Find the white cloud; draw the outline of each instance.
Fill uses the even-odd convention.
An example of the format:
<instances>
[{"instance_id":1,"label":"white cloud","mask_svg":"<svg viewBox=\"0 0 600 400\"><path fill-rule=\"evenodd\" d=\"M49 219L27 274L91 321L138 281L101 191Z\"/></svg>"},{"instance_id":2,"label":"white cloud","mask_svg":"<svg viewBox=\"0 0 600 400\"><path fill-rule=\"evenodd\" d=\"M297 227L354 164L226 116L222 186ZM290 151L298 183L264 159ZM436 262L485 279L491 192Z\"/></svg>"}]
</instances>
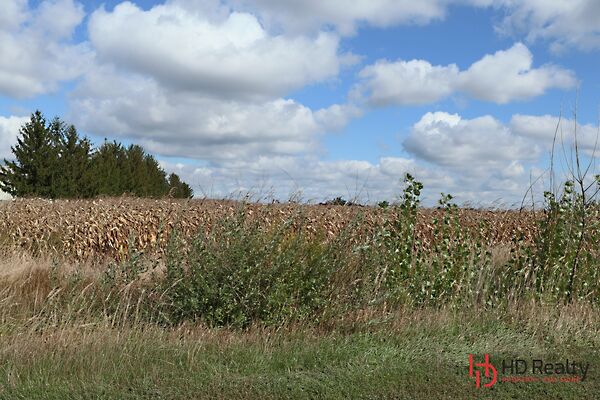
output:
<instances>
[{"instance_id":1,"label":"white cloud","mask_svg":"<svg viewBox=\"0 0 600 400\"><path fill-rule=\"evenodd\" d=\"M178 156L211 161L255 158L259 155L269 156L294 155L319 150L318 135L338 130L361 113L356 106L334 104L323 109L313 110L293 100L282 97L291 90L335 77L341 65L354 56L338 54L338 36L323 32L310 36L274 35L265 30L254 15L230 10L217 1L173 0L144 10L129 2L121 3L110 12L100 8L91 15L89 25L90 40L97 52L97 62L71 94L69 99L71 119L83 130L102 137L116 135L139 143L149 150L164 156Z\"/></svg>"},{"instance_id":2,"label":"white cloud","mask_svg":"<svg viewBox=\"0 0 600 400\"><path fill-rule=\"evenodd\" d=\"M433 103L443 99L457 92L463 92L477 99L503 104L515 100L523 100L544 94L548 90L553 88L568 89L577 83L573 72L553 65L544 65L538 68L532 68L533 56L526 46L521 43L517 43L509 49L485 56L471 65L466 71L460 71L456 65L434 66L425 60L400 61L392 62L383 59L365 68L358 74L362 81L354 89L355 96L366 96L369 102L374 105L396 104L401 105L417 105Z\"/></svg>"},{"instance_id":3,"label":"white cloud","mask_svg":"<svg viewBox=\"0 0 600 400\"><path fill-rule=\"evenodd\" d=\"M21 126L29 120L30 118L13 116L7 117L0 116L0 164L5 159L12 159L13 155L11 150L11 146L15 145L17 141L17 137Z\"/></svg>"},{"instance_id":4,"label":"white cloud","mask_svg":"<svg viewBox=\"0 0 600 400\"><path fill-rule=\"evenodd\" d=\"M270 100L247 102L240 100L224 100L196 93L180 92L163 87L153 79L145 76L120 73L109 67L102 67L89 74L73 94L70 100L72 119L80 129L102 136L115 135L133 140L143 145L150 151L166 156L180 156L206 160L252 158L257 155L296 154L317 149L317 136L322 133L339 129L358 112L354 107L345 105L334 105L328 108L314 111L290 99L275 98Z\"/></svg>"},{"instance_id":5,"label":"white cloud","mask_svg":"<svg viewBox=\"0 0 600 400\"><path fill-rule=\"evenodd\" d=\"M26 98L56 90L60 82L74 79L81 75L91 59L91 53L85 44L71 44L70 40L74 30L83 20L84 14L81 6L72 0L52 0L43 2L35 9L28 8L27 0L4 0L0 17L0 87L0 93L14 98Z\"/></svg>"},{"instance_id":6,"label":"white cloud","mask_svg":"<svg viewBox=\"0 0 600 400\"><path fill-rule=\"evenodd\" d=\"M2 165L5 159L12 159L13 155L10 147L16 143L19 130L22 125L28 121L28 117L20 117L14 116L6 117L0 116L0 165ZM7 200L13 198L6 193L5 193L0 190L0 200Z\"/></svg>"},{"instance_id":7,"label":"white cloud","mask_svg":"<svg viewBox=\"0 0 600 400\"><path fill-rule=\"evenodd\" d=\"M414 125L404 145L412 158L384 157L377 160L320 161L320 135L344 128L350 119L362 114L353 104L337 104L315 110L286 97L293 90L336 78L341 68L358 60L354 54L339 54L339 36L354 34L361 25L385 27L401 24L424 24L444 18L450 4L505 7L508 14L503 26L507 32L527 32L529 40L548 39L557 47L572 45L593 49L598 39L597 9L590 1L575 0L580 10L563 1L544 8L545 2L530 0L360 0L346 3L339 0L232 0L229 4L218 0L170 0L145 10L127 1L109 11L100 8L89 17L89 43L73 44L73 31L84 20L82 6L73 0L47 0L32 10L26 0L6 0L0 18L0 94L21 98L55 91L61 82L84 77L69 97L70 119L85 133L134 141L155 154L196 159L198 164L163 164L216 197L239 191L270 191L279 199L301 189L304 199L320 201L340 195L362 201L389 199L401 193L403 173L409 172L423 180L434 201L440 191L458 194L462 200L482 198L489 200L521 194L531 166L538 161L542 148L554 131L555 117L516 115L507 126L490 116L471 119L445 113L427 113ZM552 88L567 89L577 84L573 72L551 65L533 66L533 56L526 46L518 42L512 48L484 56L462 72L455 64L433 65L425 60L381 60L359 72L360 82L354 91L374 105L420 105L434 103L458 93L500 104L539 96ZM8 156L22 119L0 117L0 156ZM561 11L572 22L581 17L581 25L569 28L556 21ZM581 143L588 149L593 128L587 125L581 127ZM243 5L234 12L228 5Z\"/></svg>"},{"instance_id":8,"label":"white cloud","mask_svg":"<svg viewBox=\"0 0 600 400\"><path fill-rule=\"evenodd\" d=\"M0 13L0 27L3 27L4 30L14 30L18 29L23 22L27 19L27 0L5 0L3 3L2 13Z\"/></svg>"},{"instance_id":9,"label":"white cloud","mask_svg":"<svg viewBox=\"0 0 600 400\"><path fill-rule=\"evenodd\" d=\"M507 15L497 29L501 32L507 34L525 34L528 41L544 40L551 41L553 50L560 51L575 47L586 50L600 49L600 3L596 0L555 0L551 1L541 0L497 0L496 4L502 6L506 9Z\"/></svg>"},{"instance_id":10,"label":"white cloud","mask_svg":"<svg viewBox=\"0 0 600 400\"><path fill-rule=\"evenodd\" d=\"M360 117L363 113L363 110L354 104L334 104L328 107L318 110L314 113L315 120L322 128L322 130L329 132L333 132L341 130L349 123L351 119Z\"/></svg>"},{"instance_id":11,"label":"white cloud","mask_svg":"<svg viewBox=\"0 0 600 400\"><path fill-rule=\"evenodd\" d=\"M409 173L425 184L422 196L423 203L428 206L435 205L441 192L453 194L459 203L468 202L485 206L502 204L508 206L519 203L529 183L529 170L520 162L508 161L499 168L490 169L486 175L476 175L428 166L414 158L392 157L382 157L375 162L356 160L323 161L311 156L261 156L251 160L234 160L199 166L194 164L177 165L162 161L163 168L177 173L192 186L197 197L224 198L249 198L254 201L263 201L296 199L316 203L340 196L348 200L373 204L383 200L395 201L402 192L404 174Z\"/></svg>"},{"instance_id":12,"label":"white cloud","mask_svg":"<svg viewBox=\"0 0 600 400\"><path fill-rule=\"evenodd\" d=\"M70 39L74 30L82 21L85 15L82 5L72 0L50 0L41 2L39 6L32 13L31 29L43 33L46 39Z\"/></svg>"},{"instance_id":13,"label":"white cloud","mask_svg":"<svg viewBox=\"0 0 600 400\"><path fill-rule=\"evenodd\" d=\"M517 114L513 116L510 122L510 129L517 135L534 140L548 149L552 147L552 143L556 133L556 146L561 146L565 144L569 146L574 143L574 135L577 134L578 146L589 153L593 151L598 146L597 153L600 152L600 142L596 143L600 138L600 128L591 124L575 124L574 120L566 118L561 119L557 116L545 115L538 116Z\"/></svg>"},{"instance_id":14,"label":"white cloud","mask_svg":"<svg viewBox=\"0 0 600 400\"><path fill-rule=\"evenodd\" d=\"M326 25L332 25L343 34L350 34L354 33L358 24L365 23L378 27L387 27L399 24L426 24L433 20L442 19L445 15L447 2L443 0L357 0L353 1L333 0L237 0L238 4L249 4L253 6L255 11L260 13L270 24L283 26L286 30L294 32L317 30Z\"/></svg>"},{"instance_id":15,"label":"white cloud","mask_svg":"<svg viewBox=\"0 0 600 400\"><path fill-rule=\"evenodd\" d=\"M441 189L452 183L452 178L442 172L419 167L413 159L394 157L380 158L377 163L361 160L322 161L312 156L260 156L252 160L239 160L214 163L208 166L198 166L191 164L180 166L167 162L161 162L166 170L176 172L194 188L196 196L221 197L242 197L250 193L252 200L267 201L274 199L283 200L294 198L302 201L319 202L341 196L347 199L372 203L383 200L396 200L402 191L404 174L408 172L418 177L426 186L425 197L432 195L431 202L435 202Z\"/></svg>"},{"instance_id":16,"label":"white cloud","mask_svg":"<svg viewBox=\"0 0 600 400\"><path fill-rule=\"evenodd\" d=\"M376 105L396 104L403 105L415 105L432 103L450 95L455 89L459 71L457 65L439 66L432 66L429 62L422 60L402 61L392 62L385 60L379 60L374 64L366 67L359 73L359 77L366 82L365 87L369 94L369 101Z\"/></svg>"},{"instance_id":17,"label":"white cloud","mask_svg":"<svg viewBox=\"0 0 600 400\"><path fill-rule=\"evenodd\" d=\"M414 125L403 146L414 158L418 166L424 161L441 168L452 178L451 182L441 185L447 193L456 194L460 199L475 200L480 199L487 203L496 199L501 199L501 204L508 205L520 202L527 189L538 177L542 178L535 185L534 191L536 196L549 189L547 184L549 161L547 157L547 151L551 146L558 121L557 117L547 116L514 115L509 124L504 124L488 115L471 119L465 119L458 115L443 112L427 113ZM555 169L558 181L567 179L570 160L564 159L570 157L570 147L572 143L573 120L562 120L565 133L566 154L558 147ZM585 153L582 157L585 170L599 131L597 127L584 124L577 128L580 147ZM598 166L592 163L588 176L592 176L598 173Z\"/></svg>"},{"instance_id":18,"label":"white cloud","mask_svg":"<svg viewBox=\"0 0 600 400\"><path fill-rule=\"evenodd\" d=\"M559 51L574 47L586 50L600 49L600 3L596 0L425 0L418 1L406 0L355 0L350 2L341 0L233 0L234 4L246 5L249 9L259 14L269 25L278 26L285 30L293 32L308 32L318 30L325 26L331 26L344 35L354 34L361 25L368 25L378 27L387 27L405 24L425 24L444 19L448 12L448 8L454 5L463 5L477 7L492 7L504 14L504 18L496 25L497 31L503 34L524 34L528 41L545 40L552 42L552 48Z\"/></svg>"},{"instance_id":19,"label":"white cloud","mask_svg":"<svg viewBox=\"0 0 600 400\"><path fill-rule=\"evenodd\" d=\"M163 85L177 90L210 93L216 96L232 98L248 97L254 99L281 96L294 89L335 77L340 67L340 60L337 53L339 39L332 33L320 33L314 37L270 35L252 14L235 12L217 18L198 12L192 12L178 2L168 2L145 11L128 2L119 4L111 13L101 9L92 14L89 24L90 38L101 60L128 69L151 76Z\"/></svg>"},{"instance_id":20,"label":"white cloud","mask_svg":"<svg viewBox=\"0 0 600 400\"><path fill-rule=\"evenodd\" d=\"M426 113L413 127L409 136L404 142L405 149L419 158L440 166L451 168L467 175L487 175L493 173L511 175L521 170L516 162L523 161L535 161L540 153L540 149L527 140L513 134L508 127L490 116L485 116L472 119L463 119L457 114L449 114L444 112Z\"/></svg>"},{"instance_id":21,"label":"white cloud","mask_svg":"<svg viewBox=\"0 0 600 400\"><path fill-rule=\"evenodd\" d=\"M527 47L520 42L509 49L485 56L480 60L471 65L469 69L461 73L459 85L460 89L468 93L475 98L502 104L507 103L515 99L527 99L541 95L551 88L567 89L576 86L576 80L573 72L551 65L544 65L538 68L532 68L533 56Z\"/></svg>"}]
</instances>

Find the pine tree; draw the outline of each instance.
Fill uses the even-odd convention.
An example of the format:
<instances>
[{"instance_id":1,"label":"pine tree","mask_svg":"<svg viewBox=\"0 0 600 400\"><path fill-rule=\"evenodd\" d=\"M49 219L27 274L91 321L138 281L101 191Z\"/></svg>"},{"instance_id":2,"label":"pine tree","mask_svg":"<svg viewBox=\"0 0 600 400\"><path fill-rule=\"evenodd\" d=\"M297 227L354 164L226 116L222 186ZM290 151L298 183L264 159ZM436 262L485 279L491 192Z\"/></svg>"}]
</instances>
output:
<instances>
[{"instance_id":1,"label":"pine tree","mask_svg":"<svg viewBox=\"0 0 600 400\"><path fill-rule=\"evenodd\" d=\"M145 153L142 147L137 145L130 145L127 150L128 176L129 181L127 186L132 194L141 197L149 196L150 190L150 178L145 161Z\"/></svg>"},{"instance_id":2,"label":"pine tree","mask_svg":"<svg viewBox=\"0 0 600 400\"><path fill-rule=\"evenodd\" d=\"M4 165L0 169L0 190L19 197L38 197L55 198L57 194L55 188L55 178L58 174L57 168L58 153L56 147L56 138L46 124L46 120L39 110L31 115L30 121L23 125L20 130L16 146L10 147L15 157L14 161L4 159Z\"/></svg>"},{"instance_id":3,"label":"pine tree","mask_svg":"<svg viewBox=\"0 0 600 400\"><path fill-rule=\"evenodd\" d=\"M131 145L127 148L116 142L105 142L92 157L92 168L97 195L119 196L125 194L129 194L141 197L159 197L167 195L170 188L164 171L153 156L146 153L140 145Z\"/></svg>"},{"instance_id":4,"label":"pine tree","mask_svg":"<svg viewBox=\"0 0 600 400\"><path fill-rule=\"evenodd\" d=\"M64 123L60 118L56 117L48 125L40 112L36 111L21 129L17 144L12 150L15 157L14 161L4 160L5 165L0 168L0 190L17 197L76 198L87 198L100 195L113 196L129 194L141 197L161 197L171 193L174 197L189 198L193 195L192 189L175 174L171 174L168 178L157 160L140 146L131 144L127 149L119 143L106 141L97 150L93 150L91 143L87 138L80 138L75 126Z\"/></svg>"},{"instance_id":5,"label":"pine tree","mask_svg":"<svg viewBox=\"0 0 600 400\"><path fill-rule=\"evenodd\" d=\"M167 195L169 190L169 187L165 171L161 168L158 162L152 155L146 154L144 159L144 163L146 168L146 172L149 180L148 192L147 196L152 197L161 197Z\"/></svg>"},{"instance_id":6,"label":"pine tree","mask_svg":"<svg viewBox=\"0 0 600 400\"><path fill-rule=\"evenodd\" d=\"M169 193L172 197L177 198L193 198L193 191L189 185L181 180L179 176L175 173L171 173L168 178L169 184Z\"/></svg>"},{"instance_id":7,"label":"pine tree","mask_svg":"<svg viewBox=\"0 0 600 400\"><path fill-rule=\"evenodd\" d=\"M93 154L91 161L92 179L94 190L94 195L118 196L123 194L127 191L128 179L126 171L124 170L127 166L125 150L120 143L105 141L103 145Z\"/></svg>"},{"instance_id":8,"label":"pine tree","mask_svg":"<svg viewBox=\"0 0 600 400\"><path fill-rule=\"evenodd\" d=\"M67 126L63 125L60 135L59 146L59 164L60 176L58 189L59 197L74 198L88 198L94 195L94 190L90 168L91 164L91 154L92 146L90 141L86 138L80 138L74 125Z\"/></svg>"}]
</instances>

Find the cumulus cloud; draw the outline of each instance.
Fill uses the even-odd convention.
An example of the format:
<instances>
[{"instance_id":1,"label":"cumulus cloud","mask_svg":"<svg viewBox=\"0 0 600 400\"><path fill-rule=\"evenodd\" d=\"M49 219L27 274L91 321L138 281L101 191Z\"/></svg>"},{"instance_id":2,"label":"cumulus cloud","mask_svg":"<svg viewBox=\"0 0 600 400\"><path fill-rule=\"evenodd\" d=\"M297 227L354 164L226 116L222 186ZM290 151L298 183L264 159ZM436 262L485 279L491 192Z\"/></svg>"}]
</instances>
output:
<instances>
[{"instance_id":1,"label":"cumulus cloud","mask_svg":"<svg viewBox=\"0 0 600 400\"><path fill-rule=\"evenodd\" d=\"M525 191L534 180L544 174L544 148L537 141L518 132L512 123L506 125L488 115L471 119L466 119L457 114L437 112L426 114L413 126L409 135L403 143L405 150L414 157L416 164L421 166L428 165L430 170L441 171L448 176L448 180L437 186L443 193L451 193L461 202L468 202L480 205L519 206ZM535 193L539 194L546 190L543 179L533 184Z\"/></svg>"},{"instance_id":2,"label":"cumulus cloud","mask_svg":"<svg viewBox=\"0 0 600 400\"><path fill-rule=\"evenodd\" d=\"M196 195L220 198L232 197L239 198L248 195L254 200L264 201L293 199L311 202L321 202L338 196L365 203L373 203L383 200L396 200L402 191L404 173L411 173L426 184L425 197L431 196L431 204L435 202L440 191L453 184L453 179L445 172L420 167L413 159L398 157L382 157L375 163L362 160L346 160L324 161L312 156L261 156L251 160L239 160L200 166L192 164L173 163L162 161L162 165L166 170L176 172L194 188Z\"/></svg>"},{"instance_id":3,"label":"cumulus cloud","mask_svg":"<svg viewBox=\"0 0 600 400\"><path fill-rule=\"evenodd\" d=\"M128 69L151 76L163 85L182 91L199 91L227 98L281 96L294 89L335 77L340 67L340 59L337 53L339 39L332 33L320 33L313 37L272 35L265 30L253 14L236 12L216 18L201 12L190 12L190 5L185 6L179 1L158 5L146 11L129 2L121 3L110 12L103 9L98 10L92 14L89 24L90 38L101 60Z\"/></svg>"},{"instance_id":4,"label":"cumulus cloud","mask_svg":"<svg viewBox=\"0 0 600 400\"><path fill-rule=\"evenodd\" d=\"M197 197L224 198L248 198L254 201L271 201L275 199L283 201L290 199L315 203L341 196L349 200L373 204L383 200L396 201L402 192L404 174L409 173L425 184L422 196L423 203L428 206L435 205L441 192L453 194L459 203L468 203L485 206L494 205L508 206L519 203L529 182L529 167L518 161L507 161L502 168L490 169L486 175L463 173L426 164L416 158L396 157L382 157L374 162L362 160L347 160L324 161L312 156L261 156L251 160L242 160L212 163L207 165L173 163L162 160L162 165L166 170L176 172L194 188Z\"/></svg>"},{"instance_id":5,"label":"cumulus cloud","mask_svg":"<svg viewBox=\"0 0 600 400\"><path fill-rule=\"evenodd\" d=\"M432 66L429 62L422 60L402 61L392 62L385 60L380 60L374 64L366 67L360 71L359 77L366 82L364 87L369 93L369 101L376 105L396 104L403 105L416 105L432 103L450 95L455 89L459 71L457 65L439 66Z\"/></svg>"},{"instance_id":6,"label":"cumulus cloud","mask_svg":"<svg viewBox=\"0 0 600 400\"><path fill-rule=\"evenodd\" d=\"M561 119L559 117L550 115L541 115L539 116L518 114L513 116L510 122L510 129L517 135L534 140L547 148L551 148L555 135L558 145L565 144L569 145L573 144L576 132L579 147L589 153L594 151L600 144L600 128L591 124L576 124L574 120L565 118Z\"/></svg>"},{"instance_id":7,"label":"cumulus cloud","mask_svg":"<svg viewBox=\"0 0 600 400\"><path fill-rule=\"evenodd\" d=\"M466 119L457 114L450 114L445 112L425 113L412 128L407 138L403 143L405 150L414 157L416 164L423 166L422 161L445 170L453 180L442 187L463 199L474 200L479 198L486 202L502 198L502 204L509 205L521 199L527 187L539 177L547 177L549 163L547 157L560 118L554 116L514 115L507 125L488 115L471 119ZM558 162L555 171L560 179L567 179L570 151L573 141L574 120L562 119L560 125L564 131L562 138L559 132L557 146L564 140L566 152L557 147ZM584 164L586 169L600 133L597 126L582 124L577 126L577 134ZM542 179L535 184L535 192L539 194L548 189ZM598 166L592 162L588 176L592 176L598 173Z\"/></svg>"},{"instance_id":8,"label":"cumulus cloud","mask_svg":"<svg viewBox=\"0 0 600 400\"><path fill-rule=\"evenodd\" d=\"M0 83L0 94L18 98L26 98L56 90L60 82L74 79L81 75L91 60L91 52L85 44L71 44L73 31L83 20L84 14L82 6L72 0L51 0L43 2L35 9L30 9L26 0L5 0L2 5L3 9L0 15Z\"/></svg>"},{"instance_id":9,"label":"cumulus cloud","mask_svg":"<svg viewBox=\"0 0 600 400\"><path fill-rule=\"evenodd\" d=\"M444 19L450 6L459 5L478 7L492 7L503 12L504 16L496 26L497 32L510 35L524 35L528 41L545 40L550 41L554 50L560 51L573 47L588 50L600 49L600 3L596 0L567 0L555 1L533 0L423 0L419 1L401 0L357 0L350 2L339 0L233 0L234 4L245 5L251 10L260 14L267 23L292 32L301 32L314 31L328 25L344 35L354 34L361 25L368 25L378 27L386 27L404 24L424 24Z\"/></svg>"},{"instance_id":10,"label":"cumulus cloud","mask_svg":"<svg viewBox=\"0 0 600 400\"><path fill-rule=\"evenodd\" d=\"M249 102L216 98L198 93L180 92L162 86L150 77L119 72L110 67L102 67L87 76L70 98L72 120L82 129L100 136L116 135L139 142L149 150L165 156L176 156L210 160L221 159L251 158L259 154L296 154L317 149L317 136L324 132L341 128L358 110L351 106L337 105L314 111L291 99L276 98L269 100Z\"/></svg>"},{"instance_id":11,"label":"cumulus cloud","mask_svg":"<svg viewBox=\"0 0 600 400\"><path fill-rule=\"evenodd\" d=\"M285 96L291 90L335 77L348 55L338 54L338 38L335 34L322 32L314 35L280 35L269 33L252 13L232 11L218 1L172 0L145 10L129 2L120 3L113 10L99 9L90 16L89 29L90 40L97 53L97 64L91 68L70 96L69 102L72 119L81 129L101 137L116 135L139 143L151 151L164 156L176 156L212 161L218 160L251 159L257 156L293 155L319 150L318 135L339 130L360 113L360 109L350 104L335 104L315 111Z\"/></svg>"},{"instance_id":12,"label":"cumulus cloud","mask_svg":"<svg viewBox=\"0 0 600 400\"><path fill-rule=\"evenodd\" d=\"M344 65L357 62L357 55L340 53L340 37L354 34L364 24L379 27L407 24L424 24L444 18L450 4L504 7L508 14L502 29L527 32L529 40L550 39L556 44L593 48L598 35L593 18L582 20L582 26L565 33L551 14L558 6L549 7L549 17L533 5L542 2L523 0L360 0L346 3L338 0L167 0L146 10L130 2L119 3L113 10L97 9L88 19L89 43L73 44L73 31L84 19L82 6L73 0L45 0L32 9L27 0L6 0L0 15L0 94L21 98L54 91L60 83L84 76L69 95L70 116L66 116L84 132L142 144L148 150L161 156L190 159L186 163L161 162L170 171L176 171L201 194L224 198L233 193L253 192L283 199L300 191L304 200L322 201L340 195L362 201L393 199L402 189L402 177L408 171L424 182L432 205L440 191L458 194L460 200L489 200L521 194L529 169L543 150L536 143L547 139L548 127L557 121L549 116L515 116L507 126L490 116L465 119L456 114L427 113L413 126L404 145L409 157L382 157L377 160L321 161L319 136L347 126L349 120L362 114L360 109L350 103L312 109L286 96L293 90L336 78ZM460 92L474 98L501 104L540 95L553 88L571 88L576 84L573 72L552 65L533 66L533 56L524 44L484 56L462 72L456 65L432 65L427 60L382 60L365 67L353 92L373 105L429 105ZM0 158L8 155L22 120L17 117L0 118ZM572 2L588 7L585 17L564 6L567 14L588 18L597 10L582 0ZM581 127L582 143L589 148L590 126Z\"/></svg>"},{"instance_id":13,"label":"cumulus cloud","mask_svg":"<svg viewBox=\"0 0 600 400\"><path fill-rule=\"evenodd\" d=\"M381 60L364 68L358 75L363 80L354 89L355 96L365 96L370 104L377 105L397 104L402 105L417 105L433 103L443 99L457 92L463 92L477 99L502 104L515 100L523 100L538 96L553 88L568 89L577 83L573 72L553 65L545 65L533 69L533 56L527 47L521 43L517 43L509 49L485 56L471 65L467 70L460 71L456 65L434 66L425 60L395 61Z\"/></svg>"},{"instance_id":14,"label":"cumulus cloud","mask_svg":"<svg viewBox=\"0 0 600 400\"><path fill-rule=\"evenodd\" d=\"M540 150L529 141L513 134L509 128L490 116L484 116L472 119L463 119L457 114L451 114L444 112L426 113L413 127L410 134L404 142L405 149L418 158L440 166L459 170L465 173L476 175L494 172L510 176L517 172L522 171L517 163L521 161L535 161L540 154Z\"/></svg>"},{"instance_id":15,"label":"cumulus cloud","mask_svg":"<svg viewBox=\"0 0 600 400\"><path fill-rule=\"evenodd\" d=\"M533 62L533 56L527 47L522 43L518 43L509 49L485 56L480 60L471 65L469 69L460 74L459 88L475 98L502 104L507 103L515 99L527 99L541 95L551 88L567 89L576 86L576 80L573 72L554 65L544 65L538 68L532 68Z\"/></svg>"},{"instance_id":16,"label":"cumulus cloud","mask_svg":"<svg viewBox=\"0 0 600 400\"><path fill-rule=\"evenodd\" d=\"M12 159L13 155L12 156L11 146L16 144L19 131L21 126L28 121L29 118L14 116L6 117L0 116L0 164L5 159Z\"/></svg>"},{"instance_id":17,"label":"cumulus cloud","mask_svg":"<svg viewBox=\"0 0 600 400\"><path fill-rule=\"evenodd\" d=\"M600 2L593 0L546 1L540 0L497 0L495 4L505 8L507 16L496 28L501 32L507 34L525 34L528 41L545 40L550 41L554 50L561 51L575 47L586 50L600 49Z\"/></svg>"},{"instance_id":18,"label":"cumulus cloud","mask_svg":"<svg viewBox=\"0 0 600 400\"><path fill-rule=\"evenodd\" d=\"M419 1L405 0L356 0L351 2L339 0L237 0L238 4L246 4L254 7L253 9L258 12L271 24L283 26L286 30L296 32L319 29L325 25L334 26L341 34L350 34L354 33L358 24L365 23L378 27L387 27L398 24L425 24L433 20L438 20L444 18L446 11L446 0L423 0Z\"/></svg>"},{"instance_id":19,"label":"cumulus cloud","mask_svg":"<svg viewBox=\"0 0 600 400\"><path fill-rule=\"evenodd\" d=\"M27 0L8 0L3 3L3 11L0 15L0 27L2 27L6 30L14 30L18 29L23 22L27 19Z\"/></svg>"}]
</instances>

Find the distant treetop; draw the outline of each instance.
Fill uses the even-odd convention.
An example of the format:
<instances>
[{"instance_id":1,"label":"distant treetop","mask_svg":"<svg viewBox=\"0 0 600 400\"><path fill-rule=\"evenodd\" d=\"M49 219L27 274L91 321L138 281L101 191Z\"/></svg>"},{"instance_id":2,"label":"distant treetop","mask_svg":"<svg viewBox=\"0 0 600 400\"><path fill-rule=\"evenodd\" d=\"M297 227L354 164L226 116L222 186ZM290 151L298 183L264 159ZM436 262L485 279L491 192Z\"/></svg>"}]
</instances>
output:
<instances>
[{"instance_id":1,"label":"distant treetop","mask_svg":"<svg viewBox=\"0 0 600 400\"><path fill-rule=\"evenodd\" d=\"M21 126L16 145L11 148L15 160L4 160L4 165L0 166L0 190L17 197L70 198L90 198L102 195L115 196L129 194L141 197L157 197L170 196L176 198L191 198L193 194L192 188L173 173L168 176L153 156L149 154L139 145L132 145L125 147L119 143L106 141L96 150L87 138L81 138L73 125L68 125L57 117L48 123L39 110L31 115L30 121Z\"/></svg>"}]
</instances>

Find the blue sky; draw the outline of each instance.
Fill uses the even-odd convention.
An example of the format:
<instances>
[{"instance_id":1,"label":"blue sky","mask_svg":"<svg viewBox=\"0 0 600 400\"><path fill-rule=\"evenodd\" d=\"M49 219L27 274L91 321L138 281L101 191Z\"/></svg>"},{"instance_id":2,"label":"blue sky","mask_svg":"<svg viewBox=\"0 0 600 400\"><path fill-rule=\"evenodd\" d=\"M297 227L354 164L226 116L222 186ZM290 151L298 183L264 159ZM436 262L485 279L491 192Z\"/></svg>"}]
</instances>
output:
<instances>
[{"instance_id":1,"label":"blue sky","mask_svg":"<svg viewBox=\"0 0 600 400\"><path fill-rule=\"evenodd\" d=\"M600 5L594 0L543 2L536 0L360 0L350 3L339 0L191 0L143 1L8 0L0 17L0 158L9 158L19 127L36 108L50 117L60 115L99 144L105 138L126 143L139 143L159 158L167 170L179 172L194 188L197 196L228 197L250 192L256 200L299 198L311 202L338 196L372 202L393 198L400 192L402 176L408 171L424 182L426 202L433 203L440 192L453 193L459 201L480 204L512 204L520 199L532 177L541 177L538 194L545 188L548 155L558 118L562 111L565 149L569 149L576 101L581 145L590 156L598 129L600 94Z\"/></svg>"}]
</instances>

